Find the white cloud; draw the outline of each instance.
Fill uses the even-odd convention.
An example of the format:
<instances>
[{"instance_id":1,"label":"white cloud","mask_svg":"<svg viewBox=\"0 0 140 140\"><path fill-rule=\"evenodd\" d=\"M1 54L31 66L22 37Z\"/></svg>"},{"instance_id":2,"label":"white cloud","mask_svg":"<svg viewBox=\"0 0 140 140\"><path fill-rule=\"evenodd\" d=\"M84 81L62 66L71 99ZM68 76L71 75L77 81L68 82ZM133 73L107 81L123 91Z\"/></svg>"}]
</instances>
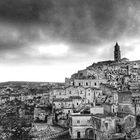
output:
<instances>
[{"instance_id":1,"label":"white cloud","mask_svg":"<svg viewBox=\"0 0 140 140\"><path fill-rule=\"evenodd\" d=\"M64 44L59 43L57 44L42 44L37 46L37 50L40 55L46 55L56 57L60 57L64 56L68 53L69 47L68 46Z\"/></svg>"}]
</instances>

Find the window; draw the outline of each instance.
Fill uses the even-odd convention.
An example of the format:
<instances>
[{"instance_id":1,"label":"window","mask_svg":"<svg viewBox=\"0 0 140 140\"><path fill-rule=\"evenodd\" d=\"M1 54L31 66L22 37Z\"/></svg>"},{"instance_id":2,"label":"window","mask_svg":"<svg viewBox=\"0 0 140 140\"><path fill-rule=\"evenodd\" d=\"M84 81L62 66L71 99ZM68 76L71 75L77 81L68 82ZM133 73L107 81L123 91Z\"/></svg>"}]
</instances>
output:
<instances>
[{"instance_id":1,"label":"window","mask_svg":"<svg viewBox=\"0 0 140 140\"><path fill-rule=\"evenodd\" d=\"M113 109L113 114L114 112L114 107Z\"/></svg>"},{"instance_id":2,"label":"window","mask_svg":"<svg viewBox=\"0 0 140 140\"><path fill-rule=\"evenodd\" d=\"M86 82L86 86L88 86L88 82Z\"/></svg>"},{"instance_id":3,"label":"window","mask_svg":"<svg viewBox=\"0 0 140 140\"><path fill-rule=\"evenodd\" d=\"M77 104L78 106L78 101Z\"/></svg>"},{"instance_id":4,"label":"window","mask_svg":"<svg viewBox=\"0 0 140 140\"><path fill-rule=\"evenodd\" d=\"M81 86L81 83L79 83L79 86Z\"/></svg>"},{"instance_id":5,"label":"window","mask_svg":"<svg viewBox=\"0 0 140 140\"><path fill-rule=\"evenodd\" d=\"M80 120L77 120L77 124L80 124Z\"/></svg>"},{"instance_id":6,"label":"window","mask_svg":"<svg viewBox=\"0 0 140 140\"><path fill-rule=\"evenodd\" d=\"M80 76L83 76L83 73L80 73Z\"/></svg>"},{"instance_id":7,"label":"window","mask_svg":"<svg viewBox=\"0 0 140 140\"><path fill-rule=\"evenodd\" d=\"M108 128L108 123L105 123L105 126L107 130Z\"/></svg>"},{"instance_id":8,"label":"window","mask_svg":"<svg viewBox=\"0 0 140 140\"><path fill-rule=\"evenodd\" d=\"M74 83L73 81L73 85L74 87Z\"/></svg>"},{"instance_id":9,"label":"window","mask_svg":"<svg viewBox=\"0 0 140 140\"><path fill-rule=\"evenodd\" d=\"M95 81L94 85L96 86L97 85Z\"/></svg>"}]
</instances>

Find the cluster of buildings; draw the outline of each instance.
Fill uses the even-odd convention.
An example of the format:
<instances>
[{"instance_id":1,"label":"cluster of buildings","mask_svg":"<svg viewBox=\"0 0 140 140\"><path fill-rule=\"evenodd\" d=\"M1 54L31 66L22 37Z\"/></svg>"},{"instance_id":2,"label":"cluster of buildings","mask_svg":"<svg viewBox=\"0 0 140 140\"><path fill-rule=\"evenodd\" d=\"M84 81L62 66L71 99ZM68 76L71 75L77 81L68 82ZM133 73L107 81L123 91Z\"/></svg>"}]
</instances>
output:
<instances>
[{"instance_id":1,"label":"cluster of buildings","mask_svg":"<svg viewBox=\"0 0 140 140\"><path fill-rule=\"evenodd\" d=\"M80 139L82 138L100 140L117 139L131 137L131 136L136 137L137 130L136 127L138 123L137 121L139 116L140 111L139 100L139 95L140 87L139 89L140 75L140 61L130 61L126 58L121 59L121 55L120 46L116 43L114 51L114 60L105 61L94 63L90 66L83 70L81 70L71 76L71 78L65 78L65 86L54 88L50 91L49 99L53 107L53 113L56 121L62 125L69 127L69 132L72 139ZM61 124L62 120L64 120L65 123Z\"/></svg>"},{"instance_id":2,"label":"cluster of buildings","mask_svg":"<svg viewBox=\"0 0 140 140\"><path fill-rule=\"evenodd\" d=\"M18 100L27 104L37 104L41 99L42 104L45 104L45 100L48 99L48 91L44 92L37 91L35 92L36 91L31 92L29 88L25 87L20 89L12 88L7 86L5 87L1 87L0 90L0 105L6 104L8 102L15 101L13 100Z\"/></svg>"},{"instance_id":3,"label":"cluster of buildings","mask_svg":"<svg viewBox=\"0 0 140 140\"><path fill-rule=\"evenodd\" d=\"M21 118L27 114L32 115L33 119L32 125L34 129L34 133L44 138L52 135L52 133L64 131L68 129L71 139L84 139L105 140L124 139L137 137L139 134L138 126L140 121L140 94L139 96L140 88L140 61L130 61L126 58L121 58L121 54L120 47L117 42L114 48L114 60L104 61L94 63L83 70L79 70L78 72L73 74L70 78L65 78L65 84L58 84L51 83L48 89L44 82L40 87L32 85L25 86L21 89L15 90L15 88L5 87L7 88L0 88L0 105L7 104L16 100L20 101L24 103L18 111ZM59 126L60 131L56 128ZM56 131L52 130L56 129Z\"/></svg>"}]
</instances>

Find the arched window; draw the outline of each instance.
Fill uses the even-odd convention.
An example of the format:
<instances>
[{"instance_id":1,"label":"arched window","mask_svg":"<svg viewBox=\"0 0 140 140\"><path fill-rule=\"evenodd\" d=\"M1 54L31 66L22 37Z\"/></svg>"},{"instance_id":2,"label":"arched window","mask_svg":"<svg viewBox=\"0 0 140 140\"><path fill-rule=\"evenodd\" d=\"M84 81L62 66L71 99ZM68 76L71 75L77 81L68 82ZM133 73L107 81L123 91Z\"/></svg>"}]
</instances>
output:
<instances>
[{"instance_id":1,"label":"arched window","mask_svg":"<svg viewBox=\"0 0 140 140\"><path fill-rule=\"evenodd\" d=\"M114 107L113 109L113 114L114 112Z\"/></svg>"},{"instance_id":2,"label":"arched window","mask_svg":"<svg viewBox=\"0 0 140 140\"><path fill-rule=\"evenodd\" d=\"M105 126L107 130L108 128L108 123L105 123Z\"/></svg>"}]
</instances>

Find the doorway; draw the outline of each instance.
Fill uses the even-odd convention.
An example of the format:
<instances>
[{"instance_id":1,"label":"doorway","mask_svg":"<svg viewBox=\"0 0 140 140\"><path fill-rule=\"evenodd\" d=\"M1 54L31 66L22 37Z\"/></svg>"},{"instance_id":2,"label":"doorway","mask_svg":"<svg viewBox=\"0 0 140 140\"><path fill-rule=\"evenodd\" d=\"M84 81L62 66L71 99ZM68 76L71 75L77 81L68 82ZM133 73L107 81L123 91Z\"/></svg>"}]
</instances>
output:
<instances>
[{"instance_id":1,"label":"doorway","mask_svg":"<svg viewBox=\"0 0 140 140\"><path fill-rule=\"evenodd\" d=\"M77 132L77 138L81 138L80 132Z\"/></svg>"}]
</instances>

